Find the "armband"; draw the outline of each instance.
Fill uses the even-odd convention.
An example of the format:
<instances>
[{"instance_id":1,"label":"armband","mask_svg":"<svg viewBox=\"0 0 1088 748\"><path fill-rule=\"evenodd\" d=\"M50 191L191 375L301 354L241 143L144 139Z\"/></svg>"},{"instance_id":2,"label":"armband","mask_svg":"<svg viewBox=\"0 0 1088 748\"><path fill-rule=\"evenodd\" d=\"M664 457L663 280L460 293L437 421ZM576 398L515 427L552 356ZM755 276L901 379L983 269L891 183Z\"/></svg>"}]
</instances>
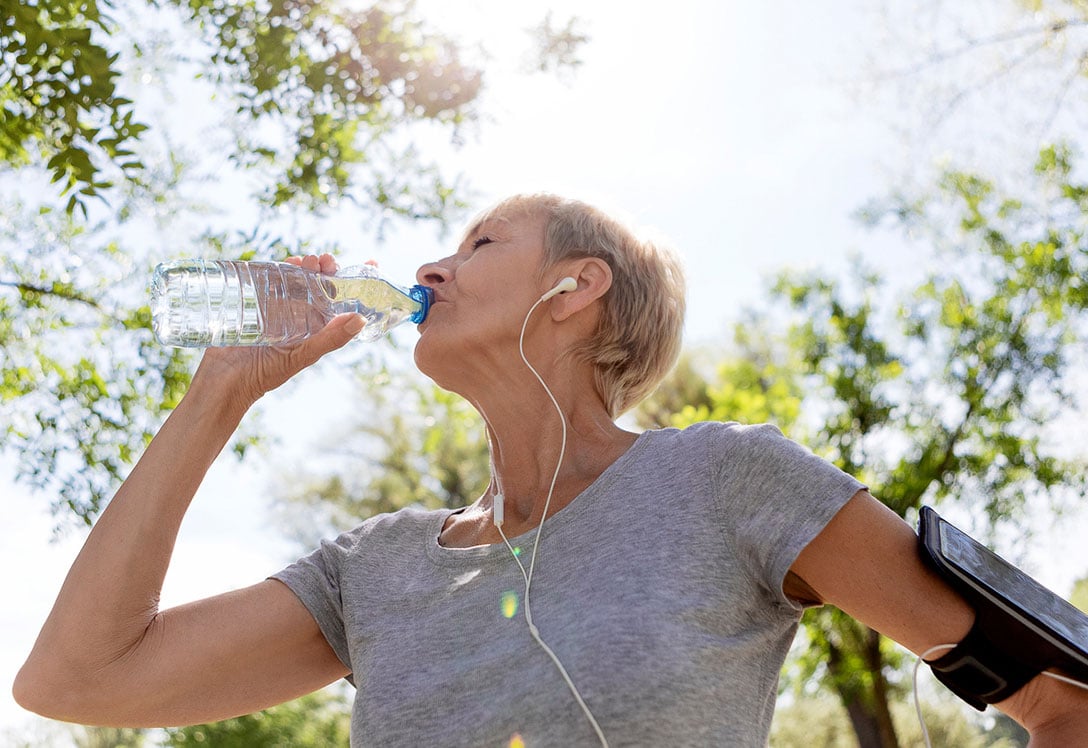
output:
<instances>
[{"instance_id":1,"label":"armband","mask_svg":"<svg viewBox=\"0 0 1088 748\"><path fill-rule=\"evenodd\" d=\"M922 507L919 537L923 560L945 579L975 611L974 623L965 638L949 652L929 663L937 679L974 708L981 710L1014 694L1037 674L1056 667L1076 678L1088 683L1088 616L940 517L930 507Z\"/></svg>"},{"instance_id":2,"label":"armband","mask_svg":"<svg viewBox=\"0 0 1088 748\"><path fill-rule=\"evenodd\" d=\"M949 652L928 663L936 678L969 705L980 711L984 710L987 704L997 703L1012 695L1042 670L1039 666L1023 662L1013 654L1016 648L997 645L989 633L982 617L977 617L967 636Z\"/></svg>"}]
</instances>

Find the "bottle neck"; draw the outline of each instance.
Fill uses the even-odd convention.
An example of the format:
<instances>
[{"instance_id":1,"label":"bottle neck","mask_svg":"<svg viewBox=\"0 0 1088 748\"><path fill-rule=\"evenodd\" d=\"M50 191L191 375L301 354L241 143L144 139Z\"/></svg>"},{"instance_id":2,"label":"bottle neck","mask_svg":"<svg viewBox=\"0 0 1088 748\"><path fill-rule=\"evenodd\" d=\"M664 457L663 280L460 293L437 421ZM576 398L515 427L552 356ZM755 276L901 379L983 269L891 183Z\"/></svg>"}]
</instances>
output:
<instances>
[{"instance_id":1,"label":"bottle neck","mask_svg":"<svg viewBox=\"0 0 1088 748\"><path fill-rule=\"evenodd\" d=\"M415 324L423 322L426 317L433 302L433 290L427 287L418 284L411 287L408 291L409 296L420 304L420 308L410 316L410 321Z\"/></svg>"}]
</instances>

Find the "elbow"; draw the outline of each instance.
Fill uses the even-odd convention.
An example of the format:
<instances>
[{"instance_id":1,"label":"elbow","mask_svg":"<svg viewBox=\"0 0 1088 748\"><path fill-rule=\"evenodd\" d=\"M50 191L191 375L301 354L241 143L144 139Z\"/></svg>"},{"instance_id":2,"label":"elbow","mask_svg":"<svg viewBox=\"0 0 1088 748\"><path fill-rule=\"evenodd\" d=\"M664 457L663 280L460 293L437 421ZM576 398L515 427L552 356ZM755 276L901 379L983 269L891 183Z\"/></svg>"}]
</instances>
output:
<instances>
[{"instance_id":1,"label":"elbow","mask_svg":"<svg viewBox=\"0 0 1088 748\"><path fill-rule=\"evenodd\" d=\"M65 716L65 699L69 697L68 690L64 688L61 679L47 677L32 659L26 662L17 674L12 686L12 695L16 703L24 709L47 718L70 721L70 717Z\"/></svg>"},{"instance_id":2,"label":"elbow","mask_svg":"<svg viewBox=\"0 0 1088 748\"><path fill-rule=\"evenodd\" d=\"M12 687L12 695L16 703L24 709L47 717L46 706L48 701L29 662L18 671Z\"/></svg>"}]
</instances>

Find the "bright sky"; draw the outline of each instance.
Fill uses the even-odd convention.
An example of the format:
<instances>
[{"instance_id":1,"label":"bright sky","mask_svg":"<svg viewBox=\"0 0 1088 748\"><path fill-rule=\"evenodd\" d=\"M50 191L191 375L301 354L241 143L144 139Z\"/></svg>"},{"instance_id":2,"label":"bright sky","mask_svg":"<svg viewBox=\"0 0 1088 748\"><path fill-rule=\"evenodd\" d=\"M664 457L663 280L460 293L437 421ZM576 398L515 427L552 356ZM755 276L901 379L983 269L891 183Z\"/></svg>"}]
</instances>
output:
<instances>
[{"instance_id":1,"label":"bright sky","mask_svg":"<svg viewBox=\"0 0 1088 748\"><path fill-rule=\"evenodd\" d=\"M685 257L690 279L689 342L727 341L727 324L741 304L759 298L761 278L788 265L835 267L852 251L894 274L909 269L913 253L893 237L864 233L849 216L867 199L882 195L905 165L891 127L895 112L859 105L848 96L846 84L861 75L871 17L858 14L864 2L806 3L777 0L724 2L676 0L667 4L589 0L552 2L556 22L578 14L591 41L581 52L585 65L568 81L515 74L526 28L543 18L545 5L494 0L421 1L439 28L446 24L487 45L494 55L482 106L488 118L459 152L434 146L452 171L461 170L479 192L481 206L514 191L551 190L617 208L670 237ZM216 463L184 526L165 594L167 604L258 581L299 553L265 523L267 479L227 458ZM0 527L0 562L7 570L7 604L0 611L0 742L6 727L24 725L29 717L11 701L8 684L28 650L82 539L78 533L49 544L51 521L39 508L47 502L6 484L8 519ZM408 282L419 264L449 251L431 230L404 229L391 232L384 246L349 260L377 257L390 277ZM1053 534L1040 558L1065 558L1062 567L1045 566L1039 579L1061 592L1088 568L1088 557L1074 535ZM305 388L267 398L266 411L290 413ZM284 448L302 451L314 430L292 424L298 439Z\"/></svg>"}]
</instances>

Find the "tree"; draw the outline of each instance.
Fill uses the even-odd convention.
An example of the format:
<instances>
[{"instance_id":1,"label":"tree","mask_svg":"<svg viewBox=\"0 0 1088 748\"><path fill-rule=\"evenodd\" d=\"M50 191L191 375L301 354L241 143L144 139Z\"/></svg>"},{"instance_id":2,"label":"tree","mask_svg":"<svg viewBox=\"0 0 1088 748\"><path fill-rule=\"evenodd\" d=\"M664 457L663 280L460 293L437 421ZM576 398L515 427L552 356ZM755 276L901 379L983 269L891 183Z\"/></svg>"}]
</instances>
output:
<instances>
[{"instance_id":1,"label":"tree","mask_svg":"<svg viewBox=\"0 0 1088 748\"><path fill-rule=\"evenodd\" d=\"M183 254L275 259L303 251L337 250L337 242L324 234L320 221L337 206L348 202L362 231L380 232L389 220L431 220L440 229L466 207L467 189L412 145L420 135L444 134L455 141L477 120L482 68L464 61L465 49L424 23L411 0L381 0L367 6L299 0L156 0L135 4L80 0L30 4L0 0L0 247L0 422L6 450L18 459L18 478L48 496L59 521L91 521L187 384L193 358L189 352L163 349L151 340L145 285L153 263ZM570 24L545 30L571 42L552 48L539 39L541 60L555 60L552 69L577 64ZM235 440L234 451L243 455L257 427ZM172 248L149 247L167 239Z\"/></svg>"},{"instance_id":2,"label":"tree","mask_svg":"<svg viewBox=\"0 0 1088 748\"><path fill-rule=\"evenodd\" d=\"M275 164L280 175L266 197L275 205L299 199L317 208L332 195L414 216L440 217L453 191L438 178L424 188L408 180L436 171L415 161L400 178L392 168L417 155L409 147L395 157L391 135L422 119L455 126L473 118L482 71L463 64L455 43L426 29L415 15L412 1L384 0L359 11L313 0L276 0L272 2L208 0L162 0L151 7L175 7L207 55L203 70L257 131L272 126L281 137L239 144L235 157L244 164L263 161ZM134 120L136 103L120 94L123 56L142 53L111 14L126 14L110 1L83 0L29 5L5 0L0 39L5 72L0 79L0 97L7 115L0 141L0 159L18 166L42 159L67 194L69 212L115 184L102 172L111 170L128 179L136 178L143 166L132 149L148 127Z\"/></svg>"},{"instance_id":3,"label":"tree","mask_svg":"<svg viewBox=\"0 0 1088 748\"><path fill-rule=\"evenodd\" d=\"M849 722L839 703L827 697L815 696L801 699L777 708L769 739L770 748L852 748L858 744ZM1015 748L1027 744L1016 736L1007 736L982 726L957 703L942 701L937 703L921 703L923 716L932 745L962 748ZM903 745L919 746L923 744L920 725L913 704L900 702L893 705L893 715L897 732L902 736Z\"/></svg>"},{"instance_id":4,"label":"tree","mask_svg":"<svg viewBox=\"0 0 1088 748\"><path fill-rule=\"evenodd\" d=\"M111 184L102 179L91 154L108 157L123 174L133 175L141 166L130 147L147 127L134 120L133 102L117 92L117 55L91 36L109 33L110 21L95 1L28 4L12 0L3 0L0 4L0 102L4 115L4 125L0 130L0 161L17 167L28 165L38 159L47 160L54 181L62 181L64 192L73 191L68 203L69 212Z\"/></svg>"},{"instance_id":5,"label":"tree","mask_svg":"<svg viewBox=\"0 0 1088 748\"><path fill-rule=\"evenodd\" d=\"M164 745L173 748L185 748L204 745L220 748L317 748L348 745L351 725L350 701L341 691L326 689L260 712L215 723L167 729Z\"/></svg>"},{"instance_id":6,"label":"tree","mask_svg":"<svg viewBox=\"0 0 1088 748\"><path fill-rule=\"evenodd\" d=\"M881 20L873 28L883 28L883 34L869 48L862 83L866 100L895 101L896 126L910 142L936 155L948 148L978 156L993 155L995 148L1018 168L1024 158L1029 162L1042 144L1066 137L1078 137L1083 128L1085 88L1088 84L1088 7L1080 0L1008 0L999 3L966 1L958 3L923 2L910 4L886 2L868 9ZM914 159L924 170L931 166L930 158ZM1020 157L1008 159L1010 151Z\"/></svg>"},{"instance_id":7,"label":"tree","mask_svg":"<svg viewBox=\"0 0 1088 748\"><path fill-rule=\"evenodd\" d=\"M973 531L988 535L1001 524L1016 521L1029 503L1059 510L1085 494L1084 453L1064 449L1049 430L1081 405L1074 381L1066 375L1078 359L1086 318L1088 255L1083 249L1083 228L1088 210L1088 186L1076 180L1069 149L1044 148L1036 166L1038 198L1012 198L982 177L950 170L931 199L910 204L896 202L889 212L915 232L929 232L939 265L894 309L879 278L859 267L845 282L815 275L783 275L775 285L771 305L741 327L736 360L720 367L718 378L696 387L682 368L683 382L672 381L641 411L663 425L682 425L706 417L775 421L786 431L868 485L874 494L912 523L921 504L946 502L982 521ZM814 678L840 696L861 746L898 746L890 705L903 688L896 667L902 655L887 640L832 608L820 608L805 614L804 627L809 647L799 663L799 688ZM680 386L696 395L697 406L674 410ZM741 378L742 399L725 377L760 371L759 378ZM770 356L751 341L776 341L780 351ZM778 328L757 322L785 315L789 321ZM674 414L662 419L662 401L673 403ZM783 396L777 409L764 400Z\"/></svg>"},{"instance_id":8,"label":"tree","mask_svg":"<svg viewBox=\"0 0 1088 748\"><path fill-rule=\"evenodd\" d=\"M471 503L484 491L490 478L486 435L480 417L470 405L458 396L441 390L416 372L386 371L378 376L369 375L357 378L358 402L365 402L366 420L341 424L344 430L333 433L323 451L329 462L308 459L306 468L293 469L283 479L284 488L276 498L284 523L305 548L312 548L320 538L344 531L370 516L410 506L457 508Z\"/></svg>"}]
</instances>

